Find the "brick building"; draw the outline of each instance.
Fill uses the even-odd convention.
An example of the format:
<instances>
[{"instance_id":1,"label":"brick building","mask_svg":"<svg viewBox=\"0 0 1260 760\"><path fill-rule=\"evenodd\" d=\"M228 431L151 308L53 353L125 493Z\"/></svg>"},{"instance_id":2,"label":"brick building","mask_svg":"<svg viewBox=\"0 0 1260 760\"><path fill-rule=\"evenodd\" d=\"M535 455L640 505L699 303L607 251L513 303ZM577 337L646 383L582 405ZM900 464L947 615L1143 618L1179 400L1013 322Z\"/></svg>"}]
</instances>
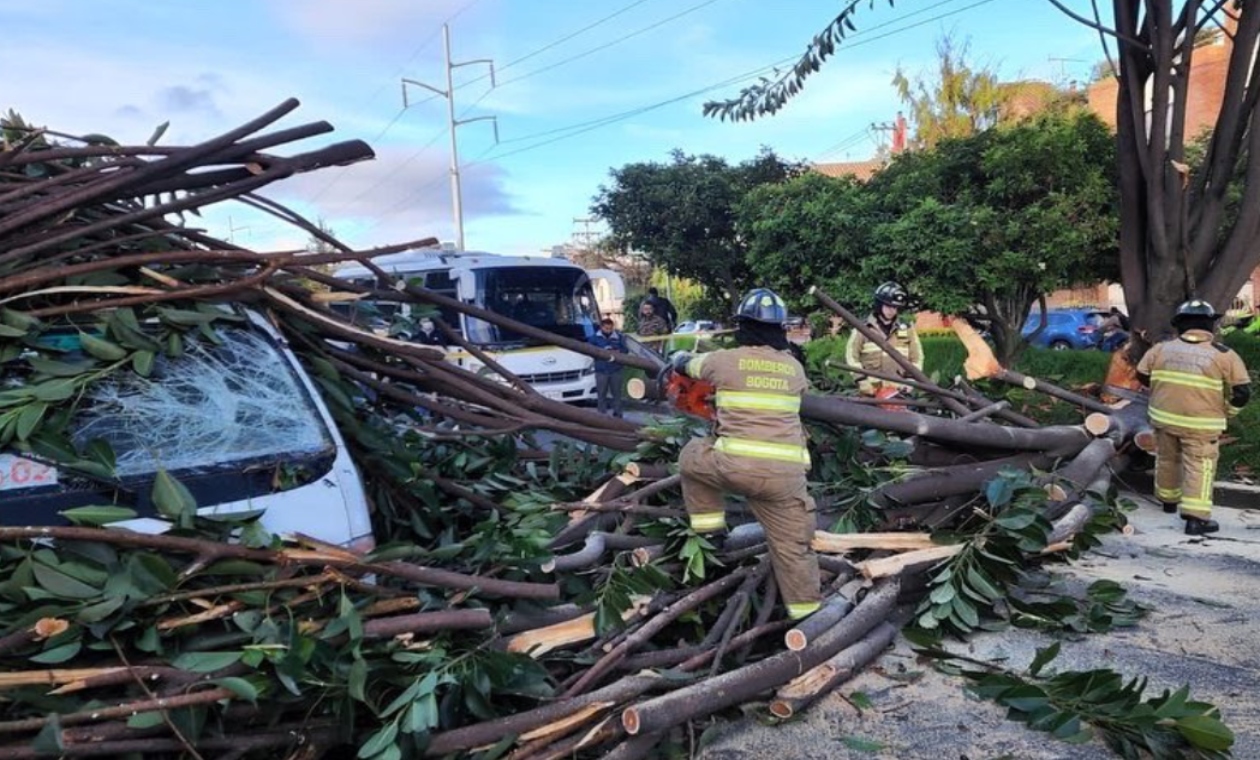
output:
<instances>
[{"instance_id":1,"label":"brick building","mask_svg":"<svg viewBox=\"0 0 1260 760\"><path fill-rule=\"evenodd\" d=\"M1223 100L1229 60L1232 50L1232 33L1237 24L1237 18L1230 18L1225 25L1224 31L1209 42L1196 48L1188 76L1185 135L1192 139L1211 129L1216 122ZM1124 308L1123 293L1118 286L1104 283L1095 287L1059 292L1051 295L1051 305L1058 306L1080 305L1115 305ZM1112 128L1116 127L1116 109L1119 84L1115 77L1107 77L1090 85L1087 95L1090 109ZM1217 304L1217 308L1222 310L1236 306L1240 299L1247 309L1255 309L1260 291L1260 268L1258 268L1239 294L1235 304Z\"/></svg>"}]
</instances>

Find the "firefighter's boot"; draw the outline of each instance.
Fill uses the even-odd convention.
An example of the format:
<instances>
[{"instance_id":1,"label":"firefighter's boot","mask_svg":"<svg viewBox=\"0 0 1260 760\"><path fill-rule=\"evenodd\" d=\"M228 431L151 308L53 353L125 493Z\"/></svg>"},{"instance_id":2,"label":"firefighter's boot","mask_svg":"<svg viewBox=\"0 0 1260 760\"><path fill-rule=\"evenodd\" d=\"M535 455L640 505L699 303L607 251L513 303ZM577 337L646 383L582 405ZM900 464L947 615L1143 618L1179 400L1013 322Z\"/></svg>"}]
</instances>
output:
<instances>
[{"instance_id":1,"label":"firefighter's boot","mask_svg":"<svg viewBox=\"0 0 1260 760\"><path fill-rule=\"evenodd\" d=\"M1164 513L1171 514L1175 514L1178 510L1178 504L1175 502L1162 501L1164 502L1161 502Z\"/></svg>"},{"instance_id":2,"label":"firefighter's boot","mask_svg":"<svg viewBox=\"0 0 1260 760\"><path fill-rule=\"evenodd\" d=\"M1185 519L1185 529L1184 531L1186 535L1201 535L1213 533L1219 531L1219 524L1214 520L1191 517Z\"/></svg>"}]
</instances>

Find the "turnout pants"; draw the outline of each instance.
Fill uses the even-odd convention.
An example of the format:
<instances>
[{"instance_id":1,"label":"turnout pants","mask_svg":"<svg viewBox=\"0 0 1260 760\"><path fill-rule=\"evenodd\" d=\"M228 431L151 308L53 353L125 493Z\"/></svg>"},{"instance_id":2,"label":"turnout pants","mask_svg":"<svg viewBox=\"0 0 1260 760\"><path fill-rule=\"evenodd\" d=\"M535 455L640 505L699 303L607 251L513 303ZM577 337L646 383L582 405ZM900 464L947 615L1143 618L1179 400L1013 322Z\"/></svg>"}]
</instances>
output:
<instances>
[{"instance_id":1,"label":"turnout pants","mask_svg":"<svg viewBox=\"0 0 1260 760\"><path fill-rule=\"evenodd\" d=\"M1219 439L1217 435L1178 433L1166 428L1156 428L1156 496L1160 501L1180 504L1180 516L1207 519L1212 515L1213 485L1219 453Z\"/></svg>"},{"instance_id":2,"label":"turnout pants","mask_svg":"<svg viewBox=\"0 0 1260 760\"><path fill-rule=\"evenodd\" d=\"M815 505L806 488L806 475L800 465L731 455L714 450L714 438L691 440L680 453L681 486L692 528L699 533L713 533L726 530L724 493L742 494L757 520L763 526L777 584L791 619L803 618L817 610L821 599L818 561L810 545L816 526Z\"/></svg>"}]
</instances>

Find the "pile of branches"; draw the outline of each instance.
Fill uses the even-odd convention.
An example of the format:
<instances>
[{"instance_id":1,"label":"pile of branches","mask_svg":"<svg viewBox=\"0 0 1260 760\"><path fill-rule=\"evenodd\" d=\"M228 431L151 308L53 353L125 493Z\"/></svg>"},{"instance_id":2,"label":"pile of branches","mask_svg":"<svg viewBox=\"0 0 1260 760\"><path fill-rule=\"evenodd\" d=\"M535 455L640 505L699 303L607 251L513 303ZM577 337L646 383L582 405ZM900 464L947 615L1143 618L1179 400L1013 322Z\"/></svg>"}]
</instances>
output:
<instances>
[{"instance_id":1,"label":"pile of branches","mask_svg":"<svg viewBox=\"0 0 1260 760\"><path fill-rule=\"evenodd\" d=\"M439 319L439 310L453 310L574 351L655 373L661 363L652 353L610 354L386 276L374 287L359 287L330 276L327 266L432 244L432 240L358 252L256 191L294 173L371 158L371 148L354 140L283 158L274 149L331 130L322 122L264 132L298 105L291 100L248 124L193 147L117 145L106 138L60 135L8 119L0 159L0 447L53 464L101 494L100 504L65 511L69 525L0 528L0 758L63 756L390 758L468 754L489 757L646 756L682 726L758 698L775 718L790 717L858 671L886 647L901 627L962 635L994 620L1041 625L1056 615L1092 629L1133 619L1135 611L1111 598L1049 603L1020 593L1023 569L1074 555L1123 523L1110 497L1109 478L1144 425L1140 400L1115 407L993 368L990 375L1069 399L1096 415L1077 426L1042 427L962 385L949 390L915 374L922 411L890 411L853 399L810 395L802 408L810 423L820 511L815 541L826 587L823 609L795 626L784 620L760 527L735 504L732 534L720 551L687 528L672 462L696 426L685 419L650 429L544 398ZM379 546L365 556L303 536L275 537L257 529L256 515L205 518L185 484L160 471L147 494L128 493L114 477L114 452L72 440L68 427L88 388L121 372L147 375L162 357L175 357L241 319L242 306L267 313L311 372L367 482ZM275 215L321 240L332 253L251 252L186 225L184 214L229 198ZM413 304L494 374L463 372L433 348L370 332L339 315L330 305L359 300ZM100 527L133 516L136 503L150 504L173 528L161 536ZM83 351L70 356L49 338L70 324ZM544 452L531 434L539 429L574 440ZM854 494L852 472L888 474L890 465L909 477L872 476ZM1166 741L1191 746L1194 738L1170 728ZM819 292L818 298L857 325L861 322ZM854 430L880 431L878 442Z\"/></svg>"}]
</instances>

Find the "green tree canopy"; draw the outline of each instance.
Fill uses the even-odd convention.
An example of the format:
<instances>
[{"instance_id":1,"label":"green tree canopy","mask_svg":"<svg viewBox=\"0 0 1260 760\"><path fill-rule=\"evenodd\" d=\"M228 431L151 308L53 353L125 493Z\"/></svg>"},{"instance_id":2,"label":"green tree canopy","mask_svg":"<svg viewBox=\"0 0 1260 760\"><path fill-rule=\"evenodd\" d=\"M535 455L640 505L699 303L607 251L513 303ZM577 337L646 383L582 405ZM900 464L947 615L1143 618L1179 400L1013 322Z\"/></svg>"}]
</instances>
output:
<instances>
[{"instance_id":1,"label":"green tree canopy","mask_svg":"<svg viewBox=\"0 0 1260 760\"><path fill-rule=\"evenodd\" d=\"M845 302L866 305L875 284L893 278L907 286L924 308L976 320L990 327L1000 359L1009 360L1023 348L1020 333L1033 302L1052 290L1115 276L1117 219L1113 140L1098 118L1084 114L1049 113L1030 121L992 129L967 138L944 140L933 149L900 154L865 185L813 175L758 190L741 207L741 227L749 237L752 266L759 275L800 297L806 284L821 283Z\"/></svg>"},{"instance_id":2,"label":"green tree canopy","mask_svg":"<svg viewBox=\"0 0 1260 760\"><path fill-rule=\"evenodd\" d=\"M757 157L733 166L715 155L688 155L679 150L672 152L670 163L646 162L629 164L611 172L612 183L600 188L590 210L608 224L612 240L624 250L642 252L653 265L702 284L731 302L751 284L751 272L747 264L747 243L736 231L736 209L749 191L761 185L779 182L803 172L802 165L786 161L765 148Z\"/></svg>"},{"instance_id":3,"label":"green tree canopy","mask_svg":"<svg viewBox=\"0 0 1260 760\"><path fill-rule=\"evenodd\" d=\"M1219 304L1230 302L1260 262L1260 153L1256 148L1260 56L1255 54L1260 38L1260 15L1244 0L1110 0L1110 26L1104 21L1100 3L1093 3L1089 11L1074 9L1062 0L1046 0L1070 18L1098 31L1106 56L1117 76L1115 152L1120 197L1118 257L1126 299L1136 338L1128 355L1134 362L1151 341L1167 331L1177 304L1191 295ZM704 114L724 119L749 120L775 113L804 88L805 83L855 30L860 9L895 5L895 0L845 0L830 22L811 40L796 64L743 89L735 98L704 103ZM1225 27L1222 100L1201 166L1188 165L1190 85L1200 46L1216 26ZM1244 201L1230 218L1230 182L1242 165L1245 178Z\"/></svg>"},{"instance_id":4,"label":"green tree canopy","mask_svg":"<svg viewBox=\"0 0 1260 760\"><path fill-rule=\"evenodd\" d=\"M899 66L893 77L893 84L900 98L910 110L910 120L914 127L913 148L931 147L943 139L966 137L996 125L1002 116L1005 104L1012 94L1010 89L1002 86L995 72L982 67L973 67L967 60L968 45L958 45L952 37L947 36L938 41L936 69L931 76L920 75L912 78Z\"/></svg>"},{"instance_id":5,"label":"green tree canopy","mask_svg":"<svg viewBox=\"0 0 1260 760\"><path fill-rule=\"evenodd\" d=\"M867 251L874 204L861 182L852 176L834 178L815 172L809 172L782 183L762 185L748 194L739 208L739 230L748 243L748 265L758 283L779 293L794 311L807 311L817 306L807 291L810 284L843 283L847 277L860 270L863 257ZM848 290L843 288L832 294L846 301Z\"/></svg>"}]
</instances>

